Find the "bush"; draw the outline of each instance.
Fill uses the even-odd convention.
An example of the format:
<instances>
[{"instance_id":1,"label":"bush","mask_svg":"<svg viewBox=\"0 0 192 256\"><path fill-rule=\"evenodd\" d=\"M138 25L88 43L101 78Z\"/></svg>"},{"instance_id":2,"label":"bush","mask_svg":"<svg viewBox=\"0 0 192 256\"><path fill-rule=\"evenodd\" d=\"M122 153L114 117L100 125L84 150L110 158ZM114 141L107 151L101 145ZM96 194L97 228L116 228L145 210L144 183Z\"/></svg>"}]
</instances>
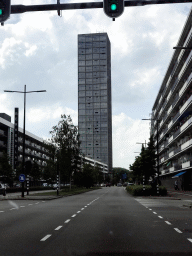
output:
<instances>
[{"instance_id":1,"label":"bush","mask_svg":"<svg viewBox=\"0 0 192 256\"><path fill-rule=\"evenodd\" d=\"M145 188L145 193L143 190L143 185L133 185L131 186L127 186L126 189L128 192L134 196L148 196L157 195L157 191L152 189L151 185L146 185ZM159 195L164 196L168 195L167 194L167 190L164 186L160 186L159 189Z\"/></svg>"}]
</instances>

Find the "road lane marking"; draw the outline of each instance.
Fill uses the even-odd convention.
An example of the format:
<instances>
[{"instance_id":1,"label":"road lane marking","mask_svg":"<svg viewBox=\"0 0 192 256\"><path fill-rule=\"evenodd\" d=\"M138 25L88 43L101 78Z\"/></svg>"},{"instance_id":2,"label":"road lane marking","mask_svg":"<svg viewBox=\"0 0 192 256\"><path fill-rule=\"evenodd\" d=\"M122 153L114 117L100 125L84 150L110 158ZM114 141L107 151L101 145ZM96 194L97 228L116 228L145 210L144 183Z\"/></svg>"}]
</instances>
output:
<instances>
[{"instance_id":1,"label":"road lane marking","mask_svg":"<svg viewBox=\"0 0 192 256\"><path fill-rule=\"evenodd\" d=\"M34 204L39 204L39 202L38 202Z\"/></svg>"},{"instance_id":2,"label":"road lane marking","mask_svg":"<svg viewBox=\"0 0 192 256\"><path fill-rule=\"evenodd\" d=\"M30 206L34 204L28 204Z\"/></svg>"},{"instance_id":3,"label":"road lane marking","mask_svg":"<svg viewBox=\"0 0 192 256\"><path fill-rule=\"evenodd\" d=\"M161 216L157 216L162 219L164 217Z\"/></svg>"},{"instance_id":4,"label":"road lane marking","mask_svg":"<svg viewBox=\"0 0 192 256\"><path fill-rule=\"evenodd\" d=\"M182 233L182 231L181 231L177 228L175 228L173 229L179 233Z\"/></svg>"},{"instance_id":5,"label":"road lane marking","mask_svg":"<svg viewBox=\"0 0 192 256\"><path fill-rule=\"evenodd\" d=\"M62 228L64 226L59 226L54 230L58 230Z\"/></svg>"},{"instance_id":6,"label":"road lane marking","mask_svg":"<svg viewBox=\"0 0 192 256\"><path fill-rule=\"evenodd\" d=\"M168 225L172 225L169 221L165 221Z\"/></svg>"},{"instance_id":7,"label":"road lane marking","mask_svg":"<svg viewBox=\"0 0 192 256\"><path fill-rule=\"evenodd\" d=\"M64 222L65 223L67 223L71 220L69 219Z\"/></svg>"},{"instance_id":8,"label":"road lane marking","mask_svg":"<svg viewBox=\"0 0 192 256\"><path fill-rule=\"evenodd\" d=\"M186 238L191 242L192 244L192 239L191 238Z\"/></svg>"},{"instance_id":9,"label":"road lane marking","mask_svg":"<svg viewBox=\"0 0 192 256\"><path fill-rule=\"evenodd\" d=\"M14 210L18 208L12 208L9 210Z\"/></svg>"},{"instance_id":10,"label":"road lane marking","mask_svg":"<svg viewBox=\"0 0 192 256\"><path fill-rule=\"evenodd\" d=\"M43 238L39 241L44 241L48 239L51 235L52 234L49 234L47 235Z\"/></svg>"},{"instance_id":11,"label":"road lane marking","mask_svg":"<svg viewBox=\"0 0 192 256\"><path fill-rule=\"evenodd\" d=\"M158 213L154 212L152 213L156 214Z\"/></svg>"},{"instance_id":12,"label":"road lane marking","mask_svg":"<svg viewBox=\"0 0 192 256\"><path fill-rule=\"evenodd\" d=\"M41 201L44 203L45 203L45 201Z\"/></svg>"},{"instance_id":13,"label":"road lane marking","mask_svg":"<svg viewBox=\"0 0 192 256\"><path fill-rule=\"evenodd\" d=\"M86 208L88 206L83 206Z\"/></svg>"},{"instance_id":14,"label":"road lane marking","mask_svg":"<svg viewBox=\"0 0 192 256\"><path fill-rule=\"evenodd\" d=\"M81 208L81 210L84 210L84 208Z\"/></svg>"},{"instance_id":15,"label":"road lane marking","mask_svg":"<svg viewBox=\"0 0 192 256\"><path fill-rule=\"evenodd\" d=\"M20 206L21 208L26 206Z\"/></svg>"},{"instance_id":16,"label":"road lane marking","mask_svg":"<svg viewBox=\"0 0 192 256\"><path fill-rule=\"evenodd\" d=\"M0 212L4 212L5 211L0 211Z\"/></svg>"},{"instance_id":17,"label":"road lane marking","mask_svg":"<svg viewBox=\"0 0 192 256\"><path fill-rule=\"evenodd\" d=\"M151 210L153 209L148 209Z\"/></svg>"},{"instance_id":18,"label":"road lane marking","mask_svg":"<svg viewBox=\"0 0 192 256\"><path fill-rule=\"evenodd\" d=\"M80 213L82 211L77 211L77 213Z\"/></svg>"},{"instance_id":19,"label":"road lane marking","mask_svg":"<svg viewBox=\"0 0 192 256\"><path fill-rule=\"evenodd\" d=\"M75 214L70 217L75 217L77 215Z\"/></svg>"}]
</instances>

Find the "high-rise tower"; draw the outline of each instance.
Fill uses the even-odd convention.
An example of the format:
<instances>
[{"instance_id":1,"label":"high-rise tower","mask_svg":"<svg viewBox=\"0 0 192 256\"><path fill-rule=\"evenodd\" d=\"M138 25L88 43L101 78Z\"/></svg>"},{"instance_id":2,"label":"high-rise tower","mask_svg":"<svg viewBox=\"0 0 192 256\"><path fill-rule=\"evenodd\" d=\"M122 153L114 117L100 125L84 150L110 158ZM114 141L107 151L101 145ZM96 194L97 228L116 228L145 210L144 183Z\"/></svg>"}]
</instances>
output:
<instances>
[{"instance_id":1,"label":"high-rise tower","mask_svg":"<svg viewBox=\"0 0 192 256\"><path fill-rule=\"evenodd\" d=\"M94 34L82 34L78 35L78 124L81 143L82 152L88 157L109 165L107 170L112 171L112 122L111 99L111 53L110 42L107 33L98 33Z\"/></svg>"}]
</instances>

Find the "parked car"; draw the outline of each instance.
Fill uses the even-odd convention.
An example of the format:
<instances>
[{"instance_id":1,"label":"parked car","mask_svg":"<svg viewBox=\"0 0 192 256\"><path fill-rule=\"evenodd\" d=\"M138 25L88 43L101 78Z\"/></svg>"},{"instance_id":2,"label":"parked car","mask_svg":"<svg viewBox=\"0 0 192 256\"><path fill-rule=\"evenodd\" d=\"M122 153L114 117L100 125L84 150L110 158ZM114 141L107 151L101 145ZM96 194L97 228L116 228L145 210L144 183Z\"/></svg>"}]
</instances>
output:
<instances>
[{"instance_id":1,"label":"parked car","mask_svg":"<svg viewBox=\"0 0 192 256\"><path fill-rule=\"evenodd\" d=\"M122 185L123 184L119 183L118 182L117 187L122 187Z\"/></svg>"},{"instance_id":2,"label":"parked car","mask_svg":"<svg viewBox=\"0 0 192 256\"><path fill-rule=\"evenodd\" d=\"M110 187L111 185L111 183L107 183L106 186L106 187Z\"/></svg>"},{"instance_id":3,"label":"parked car","mask_svg":"<svg viewBox=\"0 0 192 256\"><path fill-rule=\"evenodd\" d=\"M127 187L128 183L129 182L124 182L123 185L123 187Z\"/></svg>"},{"instance_id":4,"label":"parked car","mask_svg":"<svg viewBox=\"0 0 192 256\"><path fill-rule=\"evenodd\" d=\"M43 183L43 187L47 187L48 185L48 183Z\"/></svg>"}]
</instances>

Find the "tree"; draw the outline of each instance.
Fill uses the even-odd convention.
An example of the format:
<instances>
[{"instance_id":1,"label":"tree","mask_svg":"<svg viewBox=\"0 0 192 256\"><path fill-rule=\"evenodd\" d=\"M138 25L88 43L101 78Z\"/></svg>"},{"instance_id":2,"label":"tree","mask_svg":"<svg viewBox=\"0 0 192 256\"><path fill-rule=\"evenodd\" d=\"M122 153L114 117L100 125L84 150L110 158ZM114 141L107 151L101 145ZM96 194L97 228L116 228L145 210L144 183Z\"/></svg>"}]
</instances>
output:
<instances>
[{"instance_id":1,"label":"tree","mask_svg":"<svg viewBox=\"0 0 192 256\"><path fill-rule=\"evenodd\" d=\"M76 126L74 126L71 118L70 115L66 116L67 115L61 115L62 120L58 122L58 125L54 126L50 132L52 136L52 141L56 148L57 169L61 176L62 181L67 179L71 181L72 175L76 170L78 166L78 164L80 153L80 143L78 129Z\"/></svg>"}]
</instances>

